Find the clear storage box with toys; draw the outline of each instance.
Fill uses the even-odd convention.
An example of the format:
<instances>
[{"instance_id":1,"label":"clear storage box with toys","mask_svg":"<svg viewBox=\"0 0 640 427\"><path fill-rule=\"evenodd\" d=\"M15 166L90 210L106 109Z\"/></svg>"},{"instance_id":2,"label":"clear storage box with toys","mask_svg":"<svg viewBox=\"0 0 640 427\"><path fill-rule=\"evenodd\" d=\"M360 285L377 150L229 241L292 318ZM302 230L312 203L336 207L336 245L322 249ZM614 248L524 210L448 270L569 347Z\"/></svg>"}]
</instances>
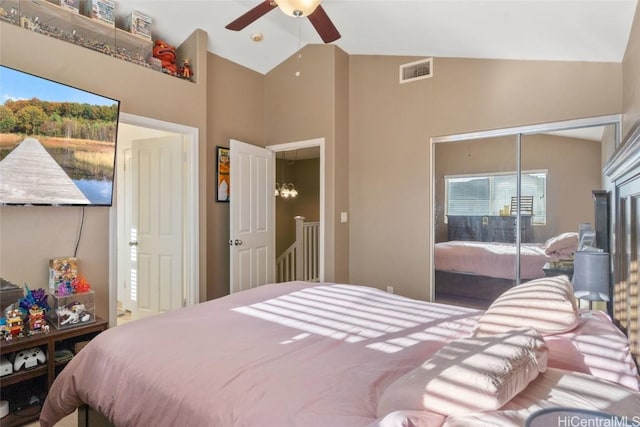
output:
<instances>
[{"instance_id":1,"label":"clear storage box with toys","mask_svg":"<svg viewBox=\"0 0 640 427\"><path fill-rule=\"evenodd\" d=\"M86 16L101 23L114 27L115 25L115 4L114 0L84 0L81 4L81 13Z\"/></svg>"},{"instance_id":2,"label":"clear storage box with toys","mask_svg":"<svg viewBox=\"0 0 640 427\"><path fill-rule=\"evenodd\" d=\"M133 11L130 15L127 16L124 24L124 28L132 34L152 41L152 18L145 14L141 12L137 11Z\"/></svg>"},{"instance_id":3,"label":"clear storage box with toys","mask_svg":"<svg viewBox=\"0 0 640 427\"><path fill-rule=\"evenodd\" d=\"M55 328L60 329L68 328L87 324L95 321L95 292L92 290L82 292L64 295L54 294L50 295L50 309L48 313L48 320Z\"/></svg>"}]
</instances>

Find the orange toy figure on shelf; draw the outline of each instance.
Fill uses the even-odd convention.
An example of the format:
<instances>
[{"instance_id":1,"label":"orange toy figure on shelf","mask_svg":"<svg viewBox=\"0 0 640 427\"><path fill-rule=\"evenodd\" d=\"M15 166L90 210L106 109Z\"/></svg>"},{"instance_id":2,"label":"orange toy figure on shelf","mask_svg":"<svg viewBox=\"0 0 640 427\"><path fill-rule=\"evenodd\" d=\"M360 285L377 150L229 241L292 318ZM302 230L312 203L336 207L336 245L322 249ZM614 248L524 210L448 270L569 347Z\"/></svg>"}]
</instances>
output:
<instances>
[{"instance_id":1,"label":"orange toy figure on shelf","mask_svg":"<svg viewBox=\"0 0 640 427\"><path fill-rule=\"evenodd\" d=\"M73 290L74 288L74 293L81 293L86 292L90 290L90 285L87 281L82 275L78 275L73 281L72 284Z\"/></svg>"},{"instance_id":2,"label":"orange toy figure on shelf","mask_svg":"<svg viewBox=\"0 0 640 427\"><path fill-rule=\"evenodd\" d=\"M176 58L175 47L167 43L162 40L156 40L153 49L153 57L160 59L162 65L163 71L167 72L174 75L177 75L178 69L175 63Z\"/></svg>"},{"instance_id":3,"label":"orange toy figure on shelf","mask_svg":"<svg viewBox=\"0 0 640 427\"><path fill-rule=\"evenodd\" d=\"M190 60L188 59L184 59L184 60L181 67L180 68L180 77L190 80L193 76L193 72L191 68Z\"/></svg>"}]
</instances>

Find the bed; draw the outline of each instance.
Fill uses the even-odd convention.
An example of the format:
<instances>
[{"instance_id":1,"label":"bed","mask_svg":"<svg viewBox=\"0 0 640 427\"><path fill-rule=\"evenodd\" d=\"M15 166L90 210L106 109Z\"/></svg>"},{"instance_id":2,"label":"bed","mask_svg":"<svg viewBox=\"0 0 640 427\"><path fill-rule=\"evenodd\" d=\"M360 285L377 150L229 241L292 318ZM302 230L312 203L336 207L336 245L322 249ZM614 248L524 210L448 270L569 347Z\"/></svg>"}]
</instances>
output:
<instances>
[{"instance_id":1,"label":"bed","mask_svg":"<svg viewBox=\"0 0 640 427\"><path fill-rule=\"evenodd\" d=\"M267 285L194 306L119 326L100 334L74 357L55 380L43 405L40 421L43 427L51 426L80 406L82 414L94 414L118 426L214 425L219 426L363 426L374 427L445 426L523 426L532 416L553 408L593 411L617 418L597 425L637 425L640 403L635 359L640 353L638 256L640 249L640 129L638 125L603 170L612 183L612 214L613 320L603 312L578 312L567 276L538 278L506 290L485 310L413 300L368 287L342 284L295 282Z\"/></svg>"},{"instance_id":2,"label":"bed","mask_svg":"<svg viewBox=\"0 0 640 427\"><path fill-rule=\"evenodd\" d=\"M403 395L389 392L399 381L452 345L478 340L503 336L488 330L497 324L485 311L414 300L363 286L327 283L290 282L263 286L198 305L130 323L103 332L78 353L54 381L41 412L41 426L51 426L78 407L86 404L117 426L163 426L186 425L234 426L353 426L464 425L474 417L505 417L518 426L534 409L570 403L586 409L603 410L613 406L619 415L640 414L637 374L626 339L604 313L569 319L551 319L538 313L539 328L554 332L537 341L547 354L546 371L537 375L515 401L509 400L509 411L459 411L448 415L402 403L396 405L390 397ZM592 401L576 399L570 388L588 381L610 393ZM555 390L558 381L570 384ZM557 289L554 281L545 285Z\"/></svg>"},{"instance_id":3,"label":"bed","mask_svg":"<svg viewBox=\"0 0 640 427\"><path fill-rule=\"evenodd\" d=\"M485 309L502 293L516 284L516 269L517 245L513 243L497 242L459 241L455 240L436 243L434 249L435 287L436 301L455 303ZM521 243L520 248L520 282L543 277L545 263L571 259L578 246L578 233L566 232L553 237L542 243Z\"/></svg>"}]
</instances>

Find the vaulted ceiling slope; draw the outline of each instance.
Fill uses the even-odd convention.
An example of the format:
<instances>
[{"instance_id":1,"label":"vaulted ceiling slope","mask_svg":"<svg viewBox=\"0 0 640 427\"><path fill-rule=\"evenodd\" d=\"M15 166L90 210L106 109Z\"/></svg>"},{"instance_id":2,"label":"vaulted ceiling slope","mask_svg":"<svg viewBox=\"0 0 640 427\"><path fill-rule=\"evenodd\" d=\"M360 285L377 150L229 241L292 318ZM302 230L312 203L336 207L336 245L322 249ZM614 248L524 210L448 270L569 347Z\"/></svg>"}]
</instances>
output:
<instances>
[{"instance_id":1,"label":"vaulted ceiling slope","mask_svg":"<svg viewBox=\"0 0 640 427\"><path fill-rule=\"evenodd\" d=\"M331 0L322 0L322 7L343 36L333 43L349 54L422 56L537 60L622 62L638 0ZM323 43L307 18L293 18L276 9L269 12L241 31L226 30L225 26L260 3L261 0L118 0L116 13L123 16L135 10L152 17L154 38L162 38L172 44L181 44L197 27L209 33L208 50L222 57L256 71L265 74L306 44ZM262 42L254 42L251 36L257 33L263 34Z\"/></svg>"}]
</instances>

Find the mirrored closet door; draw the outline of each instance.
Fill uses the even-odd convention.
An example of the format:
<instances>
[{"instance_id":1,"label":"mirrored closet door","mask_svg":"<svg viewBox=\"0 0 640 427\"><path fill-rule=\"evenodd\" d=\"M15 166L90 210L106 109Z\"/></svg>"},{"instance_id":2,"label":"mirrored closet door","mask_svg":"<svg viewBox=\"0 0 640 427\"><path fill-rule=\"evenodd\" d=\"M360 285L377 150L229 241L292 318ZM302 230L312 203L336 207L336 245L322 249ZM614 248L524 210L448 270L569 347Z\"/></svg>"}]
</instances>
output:
<instances>
[{"instance_id":1,"label":"mirrored closet door","mask_svg":"<svg viewBox=\"0 0 640 427\"><path fill-rule=\"evenodd\" d=\"M532 279L562 274L573 276L573 254L577 248L577 234L581 225L591 227L595 224L593 190L603 190L602 165L617 144L619 116L597 118L443 137L432 139L433 255L433 295L435 301L484 309L505 290Z\"/></svg>"}]
</instances>

